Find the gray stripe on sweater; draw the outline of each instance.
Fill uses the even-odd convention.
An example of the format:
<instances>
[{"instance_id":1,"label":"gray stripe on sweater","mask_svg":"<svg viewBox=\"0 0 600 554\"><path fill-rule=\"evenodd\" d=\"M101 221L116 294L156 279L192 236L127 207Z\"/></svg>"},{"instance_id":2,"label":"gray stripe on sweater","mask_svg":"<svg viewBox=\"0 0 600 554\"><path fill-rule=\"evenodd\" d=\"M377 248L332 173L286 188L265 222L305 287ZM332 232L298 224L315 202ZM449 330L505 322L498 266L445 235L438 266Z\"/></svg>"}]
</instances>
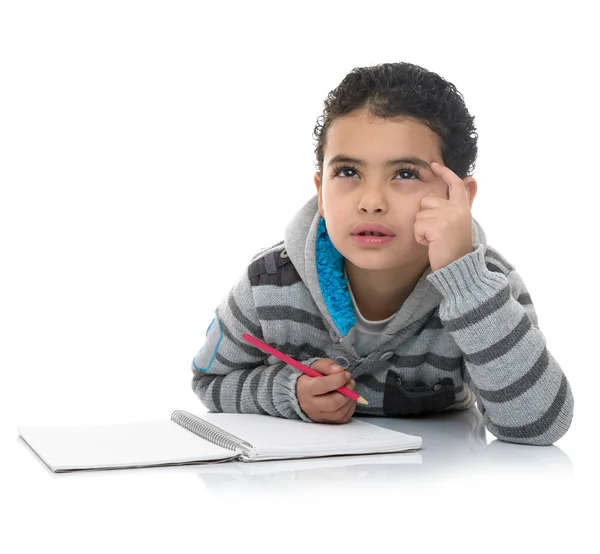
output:
<instances>
[{"instance_id":1,"label":"gray stripe on sweater","mask_svg":"<svg viewBox=\"0 0 600 554\"><path fill-rule=\"evenodd\" d=\"M489 422L502 436L514 439L530 439L541 435L548 431L555 422L556 422L567 397L568 383L566 377L562 375L560 387L552 403L546 412L542 416L530 423L519 426L505 426L497 425L491 421Z\"/></svg>"},{"instance_id":2,"label":"gray stripe on sweater","mask_svg":"<svg viewBox=\"0 0 600 554\"><path fill-rule=\"evenodd\" d=\"M232 313L239 323L247 329L250 334L257 338L262 339L263 337L261 328L255 324L245 316L239 307L234 297L234 294L230 294L228 301L228 306Z\"/></svg>"},{"instance_id":3,"label":"gray stripe on sweater","mask_svg":"<svg viewBox=\"0 0 600 554\"><path fill-rule=\"evenodd\" d=\"M242 340L238 340L229 329L225 323L223 319L220 319L221 330L224 336L239 349L244 353L253 357L258 358L264 358L262 351L258 348ZM228 349L232 347L229 345L223 345L221 348L224 346Z\"/></svg>"},{"instance_id":4,"label":"gray stripe on sweater","mask_svg":"<svg viewBox=\"0 0 600 554\"><path fill-rule=\"evenodd\" d=\"M357 385L360 381L361 386L364 387L373 392L383 394L385 388L385 384L376 379L375 375L369 374L364 374L355 378Z\"/></svg>"},{"instance_id":5,"label":"gray stripe on sweater","mask_svg":"<svg viewBox=\"0 0 600 554\"><path fill-rule=\"evenodd\" d=\"M227 378L231 377L231 373L223 379L217 379L211 383L212 387L210 397L216 411L221 412L222 410L221 397L220 399L221 388L223 384Z\"/></svg>"},{"instance_id":6,"label":"gray stripe on sweater","mask_svg":"<svg viewBox=\"0 0 600 554\"><path fill-rule=\"evenodd\" d=\"M235 394L235 410L238 414L242 412L241 402L244 385L246 381L251 375L251 370L244 370L240 376L239 382Z\"/></svg>"},{"instance_id":7,"label":"gray stripe on sweater","mask_svg":"<svg viewBox=\"0 0 600 554\"><path fill-rule=\"evenodd\" d=\"M222 386L219 392L219 400L221 404L221 410L224 412L234 412L236 407L236 396L244 377L249 371L239 370L232 371L222 379Z\"/></svg>"},{"instance_id":8,"label":"gray stripe on sweater","mask_svg":"<svg viewBox=\"0 0 600 554\"><path fill-rule=\"evenodd\" d=\"M488 270L492 272L504 274L504 272L501 267L500 267L495 264L490 262L485 264Z\"/></svg>"},{"instance_id":9,"label":"gray stripe on sweater","mask_svg":"<svg viewBox=\"0 0 600 554\"><path fill-rule=\"evenodd\" d=\"M299 361L305 360L309 358L317 357L319 358L328 357L326 351L320 348L315 347L311 343L305 342L299 344L295 344L290 342L284 343L270 343L274 348Z\"/></svg>"},{"instance_id":10,"label":"gray stripe on sweater","mask_svg":"<svg viewBox=\"0 0 600 554\"><path fill-rule=\"evenodd\" d=\"M223 376L215 374L209 374L204 372L200 372L195 370L192 365L193 374L192 387L195 393L199 396L203 395L206 391L211 383L216 379Z\"/></svg>"},{"instance_id":11,"label":"gray stripe on sweater","mask_svg":"<svg viewBox=\"0 0 600 554\"><path fill-rule=\"evenodd\" d=\"M495 295L488 300L484 302L476 308L457 318L446 320L445 325L446 329L450 332L460 331L472 325L481 321L503 307L511 299L510 288L506 285Z\"/></svg>"},{"instance_id":12,"label":"gray stripe on sweater","mask_svg":"<svg viewBox=\"0 0 600 554\"><path fill-rule=\"evenodd\" d=\"M549 362L549 357L547 348L544 349L531 369L515 382L501 389L493 390L479 389L479 393L484 400L493 402L500 403L512 400L528 391L544 374L548 368Z\"/></svg>"},{"instance_id":13,"label":"gray stripe on sweater","mask_svg":"<svg viewBox=\"0 0 600 554\"><path fill-rule=\"evenodd\" d=\"M512 298L509 287L504 287L498 293L475 309L458 318L447 320L445 324L446 329L451 332L461 330L481 321L506 305ZM522 293L517 300L523 307L532 306L531 296L527 293Z\"/></svg>"},{"instance_id":14,"label":"gray stripe on sweater","mask_svg":"<svg viewBox=\"0 0 600 554\"><path fill-rule=\"evenodd\" d=\"M494 248L487 245L484 256L485 256L486 264L488 259L494 261L494 266L504 268L498 272L506 274L510 273L516 268L511 264L497 251Z\"/></svg>"},{"instance_id":15,"label":"gray stripe on sweater","mask_svg":"<svg viewBox=\"0 0 600 554\"><path fill-rule=\"evenodd\" d=\"M256 375L251 377L250 384L250 396L256 408L257 412L265 415L269 415L267 411L263 408L258 399L259 385L263 372L256 372Z\"/></svg>"},{"instance_id":16,"label":"gray stripe on sweater","mask_svg":"<svg viewBox=\"0 0 600 554\"><path fill-rule=\"evenodd\" d=\"M522 293L517 299L517 300L520 304L524 306L528 305L532 305L532 301L531 297L529 293Z\"/></svg>"},{"instance_id":17,"label":"gray stripe on sweater","mask_svg":"<svg viewBox=\"0 0 600 554\"><path fill-rule=\"evenodd\" d=\"M231 361L223 356L220 352L217 352L215 360L216 359L222 367L233 369L248 370L256 368L258 362L239 362ZM211 371L216 371L216 369L212 367Z\"/></svg>"},{"instance_id":18,"label":"gray stripe on sweater","mask_svg":"<svg viewBox=\"0 0 600 554\"><path fill-rule=\"evenodd\" d=\"M275 412L275 413L279 414L281 413L277 408L273 401L273 395L274 381L278 373L285 364L282 362L272 366L263 372L262 378L266 381L266 386L261 387L257 396L257 398L262 407L269 413Z\"/></svg>"},{"instance_id":19,"label":"gray stripe on sweater","mask_svg":"<svg viewBox=\"0 0 600 554\"><path fill-rule=\"evenodd\" d=\"M504 355L512 349L533 327L531 322L527 314L523 314L523 316L516 327L505 337L496 343L477 352L469 354L465 353L464 355L466 362L476 365L483 365L489 363L498 358Z\"/></svg>"},{"instance_id":20,"label":"gray stripe on sweater","mask_svg":"<svg viewBox=\"0 0 600 554\"><path fill-rule=\"evenodd\" d=\"M289 305L283 306L271 305L273 306L265 306L257 307L258 316L261 320L278 321L293 321L297 323L305 324L311 326L320 331L327 331L327 330L320 317L309 312L303 309L295 308Z\"/></svg>"}]
</instances>

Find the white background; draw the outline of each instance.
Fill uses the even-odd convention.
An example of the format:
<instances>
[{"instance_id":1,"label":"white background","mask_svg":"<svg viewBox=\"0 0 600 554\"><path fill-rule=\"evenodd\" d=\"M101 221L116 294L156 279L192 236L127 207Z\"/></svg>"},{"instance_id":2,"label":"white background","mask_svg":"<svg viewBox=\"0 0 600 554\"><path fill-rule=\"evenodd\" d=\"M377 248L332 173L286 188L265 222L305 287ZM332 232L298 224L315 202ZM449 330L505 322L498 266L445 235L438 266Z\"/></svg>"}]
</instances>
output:
<instances>
[{"instance_id":1,"label":"white background","mask_svg":"<svg viewBox=\"0 0 600 554\"><path fill-rule=\"evenodd\" d=\"M597 30L589 2L326 2L294 4L279 2L120 2L2 2L0 12L0 112L1 362L0 417L3 457L2 509L22 551L59 543L64 551L156 551L219 548L208 530L221 534L232 551L248 551L248 543L299 546L298 535L312 548L399 547L410 537L416 546L438 535L447 548L489 550L513 540L550 549L592 530L582 524L589 515L581 503L599 485L594 474L598 387L598 133ZM17 441L16 426L108 423L168 417L173 409L199 410L191 385L190 362L202 344L215 308L259 249L281 241L285 224L315 192L313 130L325 97L354 67L394 61L415 62L454 83L463 96L479 133L479 153L474 174L479 186L472 210L489 240L520 272L531 294L549 350L569 378L575 397L575 417L569 433L556 444L573 463L574 479L570 490L557 490L551 479L534 492L523 483L500 495L492 477L462 481L447 494L425 489L406 504L395 495L348 497L338 490L318 500L278 499L241 498L233 502L203 496L202 487L183 473L163 472L138 487L132 472L117 472L88 494L85 479L55 480ZM119 490L134 490L140 502L134 514L121 504ZM73 487L80 491L78 506L59 501ZM248 519L233 521L231 506Z\"/></svg>"}]
</instances>

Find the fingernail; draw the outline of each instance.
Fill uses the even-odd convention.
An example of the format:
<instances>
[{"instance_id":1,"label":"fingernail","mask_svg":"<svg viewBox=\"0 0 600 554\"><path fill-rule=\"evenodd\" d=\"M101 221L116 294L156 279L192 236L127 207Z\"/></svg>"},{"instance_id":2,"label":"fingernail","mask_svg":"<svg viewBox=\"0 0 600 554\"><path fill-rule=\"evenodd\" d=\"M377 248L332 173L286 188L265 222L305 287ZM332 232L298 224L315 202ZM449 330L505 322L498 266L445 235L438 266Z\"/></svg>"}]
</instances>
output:
<instances>
[{"instance_id":1,"label":"fingernail","mask_svg":"<svg viewBox=\"0 0 600 554\"><path fill-rule=\"evenodd\" d=\"M331 369L337 370L335 369L340 369L340 366L336 364L335 364L331 366Z\"/></svg>"},{"instance_id":2,"label":"fingernail","mask_svg":"<svg viewBox=\"0 0 600 554\"><path fill-rule=\"evenodd\" d=\"M345 377L348 379L350 379L351 375L350 373L346 371L347 372L344 372Z\"/></svg>"}]
</instances>

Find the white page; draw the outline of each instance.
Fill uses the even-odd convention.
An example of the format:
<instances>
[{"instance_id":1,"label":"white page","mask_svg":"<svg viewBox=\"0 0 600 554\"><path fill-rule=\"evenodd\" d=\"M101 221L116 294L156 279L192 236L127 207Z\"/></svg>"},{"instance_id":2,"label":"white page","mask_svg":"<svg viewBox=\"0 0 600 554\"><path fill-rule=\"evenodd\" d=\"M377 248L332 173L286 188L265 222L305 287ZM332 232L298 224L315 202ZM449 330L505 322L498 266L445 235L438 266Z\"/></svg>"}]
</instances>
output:
<instances>
[{"instance_id":1,"label":"white page","mask_svg":"<svg viewBox=\"0 0 600 554\"><path fill-rule=\"evenodd\" d=\"M222 460L234 457L236 453L207 441L186 430L170 420L122 424L68 427L24 427L18 429L20 434L29 445L54 471L63 470L125 467L130 466L147 466L198 461Z\"/></svg>"},{"instance_id":2,"label":"white page","mask_svg":"<svg viewBox=\"0 0 600 554\"><path fill-rule=\"evenodd\" d=\"M265 415L251 414L205 413L198 416L249 443L256 449L255 454L261 459L274 459L278 458L346 454L398 452L402 450L420 448L422 444L421 438L395 431L354 419L342 424L309 423L302 420L292 420Z\"/></svg>"}]
</instances>

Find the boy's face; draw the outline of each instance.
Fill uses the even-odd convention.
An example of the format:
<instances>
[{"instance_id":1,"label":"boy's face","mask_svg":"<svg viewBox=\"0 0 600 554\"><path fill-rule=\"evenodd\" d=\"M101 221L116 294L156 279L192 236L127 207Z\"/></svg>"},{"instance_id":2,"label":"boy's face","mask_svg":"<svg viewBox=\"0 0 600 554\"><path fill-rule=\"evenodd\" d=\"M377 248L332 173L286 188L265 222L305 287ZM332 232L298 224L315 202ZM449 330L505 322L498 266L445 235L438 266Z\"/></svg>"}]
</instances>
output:
<instances>
[{"instance_id":1,"label":"boy's face","mask_svg":"<svg viewBox=\"0 0 600 554\"><path fill-rule=\"evenodd\" d=\"M362 269L379 270L412 267L416 264L424 269L428 266L428 247L417 243L414 236L414 226L422 198L432 191L448 199L448 185L429 168L407 162L386 166L387 161L407 157L420 158L429 165L433 160L443 165L438 135L427 127L411 119L393 120L375 118L364 108L334 121L328 131L324 154L323 174L316 173L314 179L318 192L319 210L326 223L330 239L339 252L354 265ZM392 229L396 236L387 244L375 247L357 244L352 237L352 231L359 223L381 223ZM472 204L476 191L476 182L468 176L465 180ZM332 160L339 156L362 160L362 164Z\"/></svg>"}]
</instances>

